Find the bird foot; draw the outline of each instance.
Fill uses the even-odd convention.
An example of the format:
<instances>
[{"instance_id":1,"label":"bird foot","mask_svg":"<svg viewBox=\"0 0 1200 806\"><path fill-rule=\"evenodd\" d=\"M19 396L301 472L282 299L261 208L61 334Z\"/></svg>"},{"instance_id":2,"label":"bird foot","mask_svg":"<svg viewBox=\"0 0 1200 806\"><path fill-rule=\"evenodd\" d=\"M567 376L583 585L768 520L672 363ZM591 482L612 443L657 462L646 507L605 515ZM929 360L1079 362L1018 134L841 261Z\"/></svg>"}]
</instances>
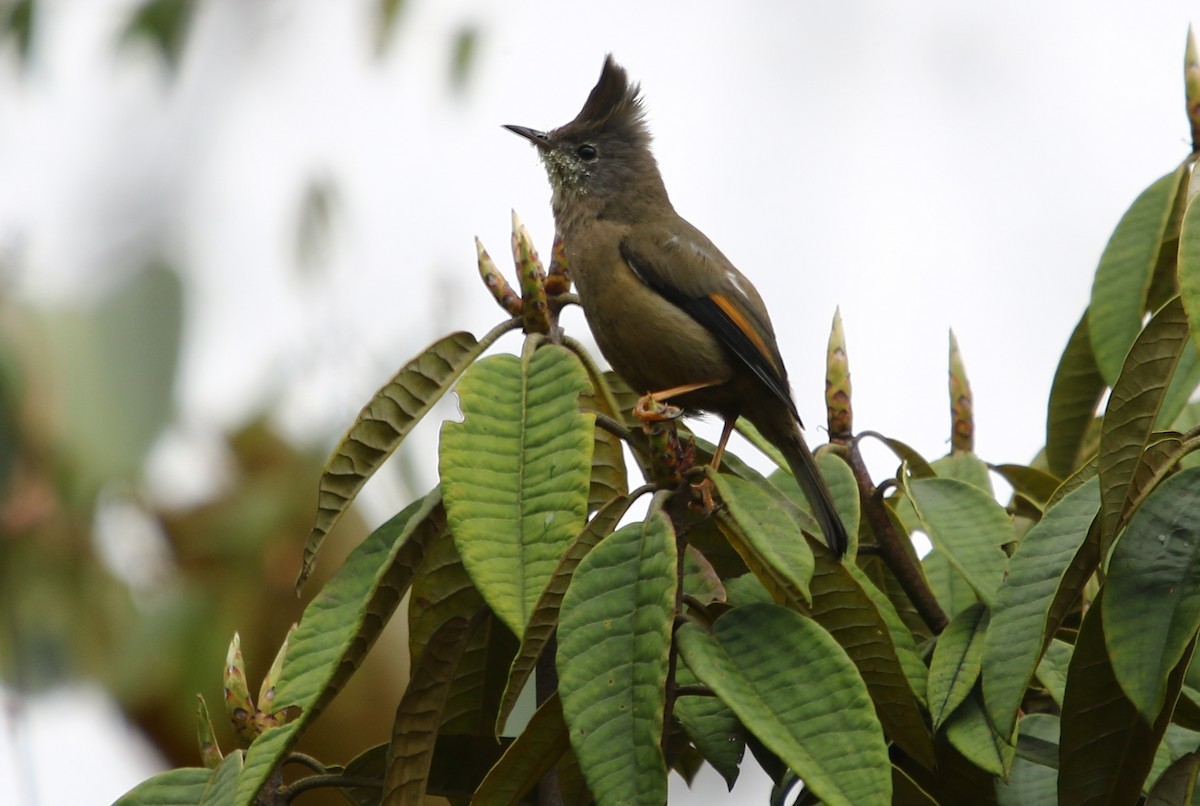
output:
<instances>
[{"instance_id":1,"label":"bird foot","mask_svg":"<svg viewBox=\"0 0 1200 806\"><path fill-rule=\"evenodd\" d=\"M634 417L644 424L660 423L678 419L683 413L681 408L660 402L651 393L640 397L632 412Z\"/></svg>"},{"instance_id":2,"label":"bird foot","mask_svg":"<svg viewBox=\"0 0 1200 806\"><path fill-rule=\"evenodd\" d=\"M704 476L698 481L690 481L690 488L691 494L690 507L694 510L707 515L715 511L717 507L713 498L714 484L711 478ZM693 478L698 474L689 473ZM702 467L697 469L702 471Z\"/></svg>"}]
</instances>

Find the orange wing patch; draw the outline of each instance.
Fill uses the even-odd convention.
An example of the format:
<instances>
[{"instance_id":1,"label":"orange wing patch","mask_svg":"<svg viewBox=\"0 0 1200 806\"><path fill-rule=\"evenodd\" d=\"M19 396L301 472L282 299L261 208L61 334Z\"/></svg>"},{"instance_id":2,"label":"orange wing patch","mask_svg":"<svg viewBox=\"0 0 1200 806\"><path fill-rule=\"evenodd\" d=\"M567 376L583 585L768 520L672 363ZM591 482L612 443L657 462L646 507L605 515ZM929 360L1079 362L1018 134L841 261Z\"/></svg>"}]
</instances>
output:
<instances>
[{"instance_id":1,"label":"orange wing patch","mask_svg":"<svg viewBox=\"0 0 1200 806\"><path fill-rule=\"evenodd\" d=\"M709 297L753 344L760 354L776 372L782 375L781 369L777 364L765 342L745 317L728 298L721 294L713 293Z\"/></svg>"}]
</instances>

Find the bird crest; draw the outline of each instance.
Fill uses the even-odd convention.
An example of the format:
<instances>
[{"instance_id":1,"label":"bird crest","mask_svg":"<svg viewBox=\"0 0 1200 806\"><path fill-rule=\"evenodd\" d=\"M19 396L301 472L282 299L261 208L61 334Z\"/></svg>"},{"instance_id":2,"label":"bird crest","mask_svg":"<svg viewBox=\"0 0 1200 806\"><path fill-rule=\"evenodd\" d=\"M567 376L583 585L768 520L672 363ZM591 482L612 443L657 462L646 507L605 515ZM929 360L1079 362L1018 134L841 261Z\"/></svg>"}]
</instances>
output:
<instances>
[{"instance_id":1,"label":"bird crest","mask_svg":"<svg viewBox=\"0 0 1200 806\"><path fill-rule=\"evenodd\" d=\"M569 139L584 132L590 135L609 135L618 134L633 138L641 144L649 145L650 135L646 122L639 85L630 83L626 71L608 54L605 60L600 77L581 110L573 120L552 133L552 137Z\"/></svg>"}]
</instances>

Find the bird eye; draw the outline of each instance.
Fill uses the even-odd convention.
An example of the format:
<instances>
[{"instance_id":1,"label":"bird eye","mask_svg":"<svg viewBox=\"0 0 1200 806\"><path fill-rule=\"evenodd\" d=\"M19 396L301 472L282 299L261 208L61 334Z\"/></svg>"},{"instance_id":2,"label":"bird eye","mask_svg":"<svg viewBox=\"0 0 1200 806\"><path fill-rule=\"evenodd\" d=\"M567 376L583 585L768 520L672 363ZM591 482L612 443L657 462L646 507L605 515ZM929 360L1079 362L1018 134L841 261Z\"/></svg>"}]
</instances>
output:
<instances>
[{"instance_id":1,"label":"bird eye","mask_svg":"<svg viewBox=\"0 0 1200 806\"><path fill-rule=\"evenodd\" d=\"M586 161L591 161L597 158L598 154L597 150L594 145L586 143L581 145L577 148L577 155L582 159Z\"/></svg>"}]
</instances>

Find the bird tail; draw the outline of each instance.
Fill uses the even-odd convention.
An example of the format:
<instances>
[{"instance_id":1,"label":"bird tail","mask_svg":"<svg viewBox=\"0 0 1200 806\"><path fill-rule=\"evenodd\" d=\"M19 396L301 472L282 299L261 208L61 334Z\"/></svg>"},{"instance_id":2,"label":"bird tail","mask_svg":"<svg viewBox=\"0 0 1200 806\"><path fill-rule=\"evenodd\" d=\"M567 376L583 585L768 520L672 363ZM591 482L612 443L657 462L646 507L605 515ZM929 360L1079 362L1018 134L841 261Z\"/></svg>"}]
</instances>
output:
<instances>
[{"instance_id":1,"label":"bird tail","mask_svg":"<svg viewBox=\"0 0 1200 806\"><path fill-rule=\"evenodd\" d=\"M793 422L788 437L777 442L777 446L781 449L798 484L809 503L829 547L839 559L846 553L849 543L847 532L833 502L832 496L819 470L812 452L808 449L797 424Z\"/></svg>"}]
</instances>

